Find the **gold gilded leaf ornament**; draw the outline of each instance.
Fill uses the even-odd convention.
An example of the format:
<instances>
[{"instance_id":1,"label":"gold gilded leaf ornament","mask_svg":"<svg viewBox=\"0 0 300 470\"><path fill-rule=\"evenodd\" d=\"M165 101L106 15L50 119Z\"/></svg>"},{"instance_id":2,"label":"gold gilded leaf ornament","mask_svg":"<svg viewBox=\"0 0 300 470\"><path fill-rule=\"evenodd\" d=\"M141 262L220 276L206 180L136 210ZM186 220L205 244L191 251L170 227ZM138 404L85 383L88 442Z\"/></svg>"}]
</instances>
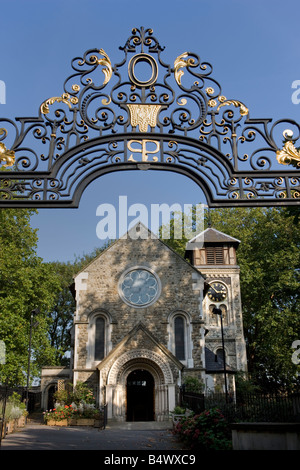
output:
<instances>
[{"instance_id":1,"label":"gold gilded leaf ornament","mask_svg":"<svg viewBox=\"0 0 300 470\"><path fill-rule=\"evenodd\" d=\"M235 100L226 100L226 99L220 103L217 109L218 112L220 108L225 105L233 105L240 108L240 112L241 116L245 116L248 115L249 111L249 110L241 101Z\"/></svg>"},{"instance_id":2,"label":"gold gilded leaf ornament","mask_svg":"<svg viewBox=\"0 0 300 470\"><path fill-rule=\"evenodd\" d=\"M195 60L192 58L186 59L190 53L186 52L176 58L174 62L174 71L175 79L178 85L181 85L181 78L184 74L184 70L180 70L185 67L192 66L195 64Z\"/></svg>"},{"instance_id":3,"label":"gold gilded leaf ornament","mask_svg":"<svg viewBox=\"0 0 300 470\"><path fill-rule=\"evenodd\" d=\"M112 76L112 69L111 62L108 56L102 48L101 50L100 48L99 53L105 57L100 59L96 57L95 58L95 62L99 65L105 66L104 67L102 70L103 74L104 72L105 78L103 84L104 85L106 85L108 83Z\"/></svg>"},{"instance_id":4,"label":"gold gilded leaf ornament","mask_svg":"<svg viewBox=\"0 0 300 470\"><path fill-rule=\"evenodd\" d=\"M12 166L15 162L15 152L10 150L6 148L5 143L4 145L1 141L0 146L0 163L2 162L3 167L7 167ZM7 134L7 130L4 128L0 128L0 135L2 135L6 136Z\"/></svg>"},{"instance_id":5,"label":"gold gilded leaf ornament","mask_svg":"<svg viewBox=\"0 0 300 470\"><path fill-rule=\"evenodd\" d=\"M7 167L12 166L15 162L15 152L7 149L5 145L2 143L0 143L0 162L5 162L5 164L2 163L3 167Z\"/></svg>"},{"instance_id":6,"label":"gold gilded leaf ornament","mask_svg":"<svg viewBox=\"0 0 300 470\"><path fill-rule=\"evenodd\" d=\"M47 114L50 112L49 105L51 105L55 103L56 102L62 102L68 105L70 109L72 108L72 104L77 104L78 102L78 98L73 96L71 97L68 93L64 93L59 97L53 97L48 99L43 102L40 108L42 114Z\"/></svg>"},{"instance_id":7,"label":"gold gilded leaf ornament","mask_svg":"<svg viewBox=\"0 0 300 470\"><path fill-rule=\"evenodd\" d=\"M296 166L296 167L300 167L300 153L295 147L292 141L286 141L284 145L283 149L277 151L276 153L277 161L281 164L287 165L292 164Z\"/></svg>"}]
</instances>

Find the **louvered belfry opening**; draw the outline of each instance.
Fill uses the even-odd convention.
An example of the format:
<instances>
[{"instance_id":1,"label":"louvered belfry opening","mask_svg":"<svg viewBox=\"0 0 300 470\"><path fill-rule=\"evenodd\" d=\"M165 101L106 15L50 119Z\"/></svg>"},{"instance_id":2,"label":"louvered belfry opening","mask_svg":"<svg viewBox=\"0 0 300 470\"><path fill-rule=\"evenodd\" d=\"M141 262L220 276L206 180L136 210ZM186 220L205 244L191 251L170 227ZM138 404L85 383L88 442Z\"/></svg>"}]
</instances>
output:
<instances>
[{"instance_id":1,"label":"louvered belfry opening","mask_svg":"<svg viewBox=\"0 0 300 470\"><path fill-rule=\"evenodd\" d=\"M223 246L206 246L205 250L206 254L206 264L211 265L220 265L225 264L224 261L224 251Z\"/></svg>"}]
</instances>

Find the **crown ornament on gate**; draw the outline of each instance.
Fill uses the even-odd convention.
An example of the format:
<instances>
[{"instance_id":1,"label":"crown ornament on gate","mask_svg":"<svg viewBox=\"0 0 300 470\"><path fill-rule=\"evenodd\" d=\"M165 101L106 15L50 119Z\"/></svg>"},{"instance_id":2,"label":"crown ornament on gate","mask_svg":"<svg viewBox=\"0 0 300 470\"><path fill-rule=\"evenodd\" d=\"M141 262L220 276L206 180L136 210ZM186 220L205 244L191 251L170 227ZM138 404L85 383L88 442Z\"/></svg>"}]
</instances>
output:
<instances>
[{"instance_id":1,"label":"crown ornament on gate","mask_svg":"<svg viewBox=\"0 0 300 470\"><path fill-rule=\"evenodd\" d=\"M258 119L251 118L248 106L235 97L227 98L212 73L212 66L193 52L182 52L168 63L163 58L166 49L159 44L152 29L134 28L121 50L124 56L120 62L113 64L111 51L107 52L103 49L91 49L71 62L72 72L56 96L45 99L38 109L38 116L30 118L0 119L0 203L7 206L58 207L77 207L83 190L91 181L108 172L132 169L157 169L175 171L193 179L203 190L210 206L229 206L298 204L300 189L300 156L296 143L300 135L299 124L289 119L273 123L271 118ZM285 141L282 145L282 126Z\"/></svg>"}]
</instances>

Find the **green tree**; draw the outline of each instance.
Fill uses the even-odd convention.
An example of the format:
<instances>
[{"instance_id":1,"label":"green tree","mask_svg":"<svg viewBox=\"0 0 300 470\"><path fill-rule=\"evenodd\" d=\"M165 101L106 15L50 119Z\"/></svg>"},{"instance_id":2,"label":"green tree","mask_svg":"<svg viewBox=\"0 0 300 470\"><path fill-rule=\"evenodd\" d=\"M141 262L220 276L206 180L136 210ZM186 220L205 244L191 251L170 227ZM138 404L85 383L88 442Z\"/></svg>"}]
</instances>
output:
<instances>
[{"instance_id":1,"label":"green tree","mask_svg":"<svg viewBox=\"0 0 300 470\"><path fill-rule=\"evenodd\" d=\"M284 390L293 389L299 382L297 365L292 362L292 345L293 341L300 339L300 324L299 320L300 302L300 225L298 221L299 209L290 210L283 208L227 208L210 210L212 227L239 239L241 243L237 253L239 263L241 270L241 290L245 336L247 346L249 371L255 383L265 390ZM164 240L183 255L187 239L180 240Z\"/></svg>"},{"instance_id":2,"label":"green tree","mask_svg":"<svg viewBox=\"0 0 300 470\"><path fill-rule=\"evenodd\" d=\"M76 271L76 267L72 262L64 263L56 261L49 264L55 272L57 276L60 287L56 294L54 303L48 314L50 320L48 332L51 346L54 348L56 358L58 363L65 366L69 365L69 359L65 354L70 351L71 343L70 329L73 323L73 317L75 310L75 300L71 291L70 287L72 284L73 276Z\"/></svg>"},{"instance_id":3,"label":"green tree","mask_svg":"<svg viewBox=\"0 0 300 470\"><path fill-rule=\"evenodd\" d=\"M1 209L0 215L0 339L5 345L5 363L0 365L0 383L24 385L27 379L27 371L30 319L32 309L39 308L40 312L34 321L36 325L33 329L32 339L31 376L37 376L42 365L55 363L54 349L50 345L48 336L49 320L47 314L60 287L54 269L49 265L44 263L36 254L37 240L37 231L30 226L30 218L36 211L24 209Z\"/></svg>"}]
</instances>

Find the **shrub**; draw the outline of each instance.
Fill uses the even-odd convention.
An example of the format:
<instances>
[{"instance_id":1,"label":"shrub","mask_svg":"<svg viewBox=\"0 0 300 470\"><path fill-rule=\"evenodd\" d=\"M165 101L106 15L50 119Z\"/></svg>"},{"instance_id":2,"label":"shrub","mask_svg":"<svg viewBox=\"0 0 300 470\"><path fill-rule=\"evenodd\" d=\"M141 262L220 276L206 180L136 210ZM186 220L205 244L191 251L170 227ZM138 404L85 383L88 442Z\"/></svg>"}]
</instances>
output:
<instances>
[{"instance_id":1,"label":"shrub","mask_svg":"<svg viewBox=\"0 0 300 470\"><path fill-rule=\"evenodd\" d=\"M204 388L204 384L198 379L195 377L187 376L184 380L185 391L187 392L202 393Z\"/></svg>"},{"instance_id":2,"label":"shrub","mask_svg":"<svg viewBox=\"0 0 300 470\"><path fill-rule=\"evenodd\" d=\"M93 394L92 390L90 390L86 384L79 381L74 389L73 395L73 399L75 403L80 403L82 402L88 404L95 404L95 398Z\"/></svg>"},{"instance_id":3,"label":"shrub","mask_svg":"<svg viewBox=\"0 0 300 470\"><path fill-rule=\"evenodd\" d=\"M214 409L207 410L197 415L182 418L176 425L173 432L190 448L196 450L229 450L232 448L231 443L231 435L229 426L219 409L213 408Z\"/></svg>"},{"instance_id":4,"label":"shrub","mask_svg":"<svg viewBox=\"0 0 300 470\"><path fill-rule=\"evenodd\" d=\"M72 403L73 399L73 393L66 389L58 391L57 390L54 394L54 398L56 403L57 402L64 405L69 405Z\"/></svg>"},{"instance_id":5,"label":"shrub","mask_svg":"<svg viewBox=\"0 0 300 470\"><path fill-rule=\"evenodd\" d=\"M44 421L46 422L50 420L59 421L71 419L84 419L88 418L95 419L100 419L101 412L93 405L89 404L82 404L78 406L74 403L70 405L63 405L65 406L60 405L48 411L44 412Z\"/></svg>"},{"instance_id":6,"label":"shrub","mask_svg":"<svg viewBox=\"0 0 300 470\"><path fill-rule=\"evenodd\" d=\"M21 400L21 396L16 392L15 392L10 396L8 397L5 410L5 418L8 419L17 419L21 417L21 416L25 416L27 415L26 406Z\"/></svg>"},{"instance_id":7,"label":"shrub","mask_svg":"<svg viewBox=\"0 0 300 470\"><path fill-rule=\"evenodd\" d=\"M46 422L50 420L59 421L72 418L76 419L85 418L90 418L99 419L100 414L99 409L96 408L96 402L93 393L85 383L79 382L73 389L68 389L56 392L54 395L55 401L55 408L44 413L44 419Z\"/></svg>"},{"instance_id":8,"label":"shrub","mask_svg":"<svg viewBox=\"0 0 300 470\"><path fill-rule=\"evenodd\" d=\"M186 408L180 407L181 406L176 406L172 412L174 414L184 414L186 412Z\"/></svg>"},{"instance_id":9,"label":"shrub","mask_svg":"<svg viewBox=\"0 0 300 470\"><path fill-rule=\"evenodd\" d=\"M92 391L88 387L85 383L78 382L73 389L67 389L58 391L54 394L54 398L56 402L62 405L71 405L73 402L77 405L81 404L79 403L95 404L95 398Z\"/></svg>"}]
</instances>

